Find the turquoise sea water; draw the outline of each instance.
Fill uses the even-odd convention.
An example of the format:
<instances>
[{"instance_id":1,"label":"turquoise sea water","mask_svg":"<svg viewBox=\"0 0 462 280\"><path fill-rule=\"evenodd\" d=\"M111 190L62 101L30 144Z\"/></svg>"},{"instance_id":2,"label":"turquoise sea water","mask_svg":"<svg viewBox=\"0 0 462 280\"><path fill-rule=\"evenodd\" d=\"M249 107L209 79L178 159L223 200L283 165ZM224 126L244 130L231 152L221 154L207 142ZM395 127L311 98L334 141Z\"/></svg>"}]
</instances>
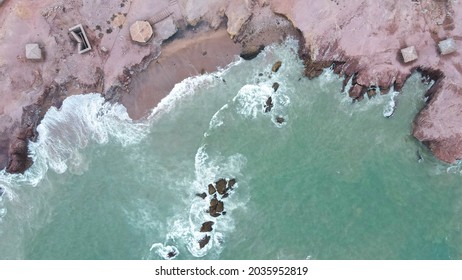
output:
<instances>
[{"instance_id":1,"label":"turquoise sea water","mask_svg":"<svg viewBox=\"0 0 462 280\"><path fill-rule=\"evenodd\" d=\"M296 42L290 40L282 45L269 47L253 61L238 60L223 71L188 79L177 85L147 119L139 122L131 121L122 106L106 104L98 94L68 97L61 110L50 109L39 128L39 139L29 147L36 164L24 175L0 174L0 184L4 191L0 201L0 259L163 259L174 251L179 259L462 259L461 220L462 213L461 170L458 165L449 166L438 161L410 135L412 119L424 105L423 95L428 86L421 83L418 74L410 78L401 93L382 95L353 104L347 95L340 92L342 81L329 70L314 80L304 79L302 62L297 58ZM236 178L237 184L223 201L226 214L213 219L207 212L211 196L202 199L195 194L207 191L207 185L221 178ZM201 250L198 243L207 234L200 232L201 223L214 221L209 243ZM271 67L276 60L282 60L282 68L276 73L271 73ZM264 106L271 95L274 107L266 114ZM395 104L396 109L391 119L383 116ZM275 94L272 88L274 82L281 84ZM424 160L418 161L417 150ZM277 116L284 119L282 124L277 121Z\"/></svg>"}]
</instances>

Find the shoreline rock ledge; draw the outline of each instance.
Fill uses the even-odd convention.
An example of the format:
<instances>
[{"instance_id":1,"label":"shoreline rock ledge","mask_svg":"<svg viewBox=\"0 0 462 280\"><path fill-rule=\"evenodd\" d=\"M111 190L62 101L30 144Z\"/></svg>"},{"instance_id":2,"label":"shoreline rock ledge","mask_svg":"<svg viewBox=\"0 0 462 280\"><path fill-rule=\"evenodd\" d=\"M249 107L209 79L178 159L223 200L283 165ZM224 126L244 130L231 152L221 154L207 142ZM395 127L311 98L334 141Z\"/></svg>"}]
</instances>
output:
<instances>
[{"instance_id":1,"label":"shoreline rock ledge","mask_svg":"<svg viewBox=\"0 0 462 280\"><path fill-rule=\"evenodd\" d=\"M381 92L386 92L392 87L399 91L407 79L413 72L418 71L436 82L426 94L427 104L414 119L412 134L420 141L427 145L437 158L448 163L453 163L462 157L462 59L460 53L462 41L462 2L430 0L410 1L310 1L296 0L278 1L270 1L273 12L287 17L300 32L304 40L300 55L305 62L305 74L309 77L319 76L323 68L333 65L335 73L346 77L345 81L353 80L349 93L354 100L360 100L372 89L380 88ZM419 57L405 64L400 50L413 45ZM452 44L450 54L440 53L438 45L446 39Z\"/></svg>"}]
</instances>

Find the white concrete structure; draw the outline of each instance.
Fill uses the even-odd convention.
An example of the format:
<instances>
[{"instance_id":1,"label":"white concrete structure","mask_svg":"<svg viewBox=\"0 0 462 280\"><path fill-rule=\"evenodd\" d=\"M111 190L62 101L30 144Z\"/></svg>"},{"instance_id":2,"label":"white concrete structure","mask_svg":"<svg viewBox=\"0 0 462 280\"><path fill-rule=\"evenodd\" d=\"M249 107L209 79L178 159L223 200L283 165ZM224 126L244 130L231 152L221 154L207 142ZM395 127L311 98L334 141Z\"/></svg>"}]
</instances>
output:
<instances>
[{"instance_id":1,"label":"white concrete structure","mask_svg":"<svg viewBox=\"0 0 462 280\"><path fill-rule=\"evenodd\" d=\"M81 24L79 24L69 29L69 31L74 39L77 41L78 45L78 54L82 54L91 50L91 46L83 27Z\"/></svg>"},{"instance_id":2,"label":"white concrete structure","mask_svg":"<svg viewBox=\"0 0 462 280\"><path fill-rule=\"evenodd\" d=\"M153 34L153 31L151 25L148 21L137 21L131 25L130 30L130 35L132 40L139 43L145 43L149 41Z\"/></svg>"},{"instance_id":3,"label":"white concrete structure","mask_svg":"<svg viewBox=\"0 0 462 280\"><path fill-rule=\"evenodd\" d=\"M452 53L456 51L456 44L453 38L448 38L448 39L440 41L438 44L439 52L440 50L441 55L444 55Z\"/></svg>"},{"instance_id":4,"label":"white concrete structure","mask_svg":"<svg viewBox=\"0 0 462 280\"><path fill-rule=\"evenodd\" d=\"M30 43L32 44L26 44L25 49L26 54L26 58L30 60L38 60L42 59L42 52L38 44L34 43Z\"/></svg>"},{"instance_id":5,"label":"white concrete structure","mask_svg":"<svg viewBox=\"0 0 462 280\"><path fill-rule=\"evenodd\" d=\"M401 49L401 53L403 58L404 63L406 63L414 61L418 59L417 51L416 50L414 46L410 46L403 49Z\"/></svg>"}]
</instances>

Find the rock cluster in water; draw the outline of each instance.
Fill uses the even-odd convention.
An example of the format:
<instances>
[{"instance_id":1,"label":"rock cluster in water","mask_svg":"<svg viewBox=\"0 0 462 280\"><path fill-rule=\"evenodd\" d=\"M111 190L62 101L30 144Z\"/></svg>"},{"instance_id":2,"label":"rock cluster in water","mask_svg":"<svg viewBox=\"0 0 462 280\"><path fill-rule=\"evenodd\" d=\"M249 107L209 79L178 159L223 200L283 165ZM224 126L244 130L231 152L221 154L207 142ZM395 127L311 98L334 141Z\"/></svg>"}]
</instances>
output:
<instances>
[{"instance_id":1,"label":"rock cluster in water","mask_svg":"<svg viewBox=\"0 0 462 280\"><path fill-rule=\"evenodd\" d=\"M210 202L209 207L206 211L211 217L216 218L222 215L225 215L226 213L224 204L223 199L227 198L233 190L236 183L236 179L226 179L222 178L217 181L208 185L207 188L207 193L203 192L195 195L204 199L206 199L208 195L210 198ZM206 221L202 223L200 228L200 232L212 232L213 230L214 221ZM203 238L198 241L200 249L204 247L209 243L210 239L210 235L206 234Z\"/></svg>"}]
</instances>

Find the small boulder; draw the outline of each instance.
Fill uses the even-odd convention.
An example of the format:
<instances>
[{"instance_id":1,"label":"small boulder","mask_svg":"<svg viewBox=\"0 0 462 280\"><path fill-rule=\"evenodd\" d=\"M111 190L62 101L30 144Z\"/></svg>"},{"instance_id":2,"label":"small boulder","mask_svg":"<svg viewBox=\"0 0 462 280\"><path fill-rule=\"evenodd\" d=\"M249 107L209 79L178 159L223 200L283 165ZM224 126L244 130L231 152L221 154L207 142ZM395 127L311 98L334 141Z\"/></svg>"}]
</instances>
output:
<instances>
[{"instance_id":1,"label":"small boulder","mask_svg":"<svg viewBox=\"0 0 462 280\"><path fill-rule=\"evenodd\" d=\"M236 179L233 178L229 180L228 183L228 189L232 189L232 188L236 183Z\"/></svg>"},{"instance_id":2,"label":"small boulder","mask_svg":"<svg viewBox=\"0 0 462 280\"><path fill-rule=\"evenodd\" d=\"M375 88L371 88L367 90L368 99L369 98L371 98L375 96L376 94L376 90Z\"/></svg>"},{"instance_id":3,"label":"small boulder","mask_svg":"<svg viewBox=\"0 0 462 280\"><path fill-rule=\"evenodd\" d=\"M214 188L213 184L209 184L208 187L208 192L211 196L212 195L216 192L215 186Z\"/></svg>"},{"instance_id":4,"label":"small boulder","mask_svg":"<svg viewBox=\"0 0 462 280\"><path fill-rule=\"evenodd\" d=\"M222 201L218 201L218 202L215 209L217 213L218 212L223 212L224 210L224 203Z\"/></svg>"},{"instance_id":5,"label":"small boulder","mask_svg":"<svg viewBox=\"0 0 462 280\"><path fill-rule=\"evenodd\" d=\"M214 229L211 227L215 224L214 223L213 221L209 221L205 222L201 225L200 232L210 232Z\"/></svg>"},{"instance_id":6,"label":"small boulder","mask_svg":"<svg viewBox=\"0 0 462 280\"><path fill-rule=\"evenodd\" d=\"M282 62L281 61L277 61L272 67L272 72L277 72L280 68L282 66Z\"/></svg>"},{"instance_id":7,"label":"small boulder","mask_svg":"<svg viewBox=\"0 0 462 280\"><path fill-rule=\"evenodd\" d=\"M222 195L226 192L226 185L227 183L225 179L221 179L216 182L216 188L218 193Z\"/></svg>"},{"instance_id":8,"label":"small boulder","mask_svg":"<svg viewBox=\"0 0 462 280\"><path fill-rule=\"evenodd\" d=\"M250 60L254 58L263 50L265 46L263 45L258 46L252 45L254 46L246 46L242 51L240 55L244 60Z\"/></svg>"},{"instance_id":9,"label":"small boulder","mask_svg":"<svg viewBox=\"0 0 462 280\"><path fill-rule=\"evenodd\" d=\"M283 117L279 116L277 117L276 118L276 122L279 124L281 124L285 122L285 119Z\"/></svg>"},{"instance_id":10,"label":"small boulder","mask_svg":"<svg viewBox=\"0 0 462 280\"><path fill-rule=\"evenodd\" d=\"M352 99L356 100L360 100L362 99L365 92L365 88L360 85L356 84L355 85L351 87L349 91L349 95Z\"/></svg>"},{"instance_id":11,"label":"small boulder","mask_svg":"<svg viewBox=\"0 0 462 280\"><path fill-rule=\"evenodd\" d=\"M215 218L220 216L222 214L215 212L214 213L210 213L210 216L215 217Z\"/></svg>"},{"instance_id":12,"label":"small boulder","mask_svg":"<svg viewBox=\"0 0 462 280\"><path fill-rule=\"evenodd\" d=\"M218 199L217 198L213 198L210 202L210 206L213 207L215 207L218 203Z\"/></svg>"},{"instance_id":13,"label":"small boulder","mask_svg":"<svg viewBox=\"0 0 462 280\"><path fill-rule=\"evenodd\" d=\"M209 235L205 235L205 237L200 240L199 240L198 244L199 242L200 249L201 249L206 246L209 242L210 241L210 237Z\"/></svg>"}]
</instances>

